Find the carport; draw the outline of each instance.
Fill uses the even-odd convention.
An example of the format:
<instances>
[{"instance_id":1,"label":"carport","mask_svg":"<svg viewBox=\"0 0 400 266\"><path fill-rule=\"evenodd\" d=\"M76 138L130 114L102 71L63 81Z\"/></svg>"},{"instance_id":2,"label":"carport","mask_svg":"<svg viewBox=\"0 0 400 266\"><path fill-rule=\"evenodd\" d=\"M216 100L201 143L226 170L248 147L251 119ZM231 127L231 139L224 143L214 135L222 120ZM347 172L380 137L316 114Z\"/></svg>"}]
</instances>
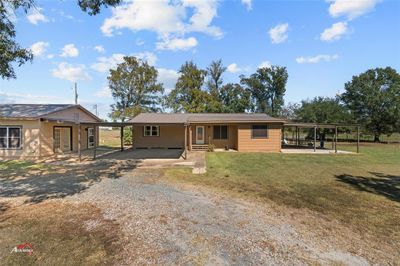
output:
<instances>
[{"instance_id":1,"label":"carport","mask_svg":"<svg viewBox=\"0 0 400 266\"><path fill-rule=\"evenodd\" d=\"M82 159L81 140L80 136L81 126L90 126L94 128L94 139L97 140L98 138L99 131L99 127L119 127L120 129L120 151L123 152L124 150L124 142L123 140L124 128L128 126L133 128L132 124L128 122L102 122L88 123L84 122L86 123L78 123L78 153L79 161L83 160ZM96 159L98 142L96 141L94 142L93 153L93 159ZM133 141L132 144L133 146Z\"/></svg>"},{"instance_id":2,"label":"carport","mask_svg":"<svg viewBox=\"0 0 400 266\"><path fill-rule=\"evenodd\" d=\"M302 147L306 147L302 143L300 132L301 129L312 129L313 131L312 147L315 153L317 150L317 133L318 129L320 130L324 130L328 129L329 133L332 135L332 149L334 149L335 153L338 153L337 145L338 141L338 128L345 128L353 130L356 129L356 133L357 153L359 153L360 132L360 128L358 124L323 124L313 123L291 122L287 122L283 124L282 133L282 145L286 145L286 148L295 147L297 148ZM289 128L293 130L291 130L292 135L291 140L292 144L284 144L285 139L285 129Z\"/></svg>"}]
</instances>

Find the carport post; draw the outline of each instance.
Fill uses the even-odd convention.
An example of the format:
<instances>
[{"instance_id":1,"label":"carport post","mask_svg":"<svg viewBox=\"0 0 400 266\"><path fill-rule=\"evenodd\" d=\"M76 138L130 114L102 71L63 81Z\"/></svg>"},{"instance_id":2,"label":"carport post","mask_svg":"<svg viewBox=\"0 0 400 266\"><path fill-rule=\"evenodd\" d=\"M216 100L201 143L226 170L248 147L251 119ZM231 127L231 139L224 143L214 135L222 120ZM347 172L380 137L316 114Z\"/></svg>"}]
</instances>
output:
<instances>
[{"instance_id":1,"label":"carport post","mask_svg":"<svg viewBox=\"0 0 400 266\"><path fill-rule=\"evenodd\" d=\"M120 129L120 134L121 148L121 152L125 151L124 150L123 137L124 130L124 126L121 126Z\"/></svg>"},{"instance_id":2,"label":"carport post","mask_svg":"<svg viewBox=\"0 0 400 266\"><path fill-rule=\"evenodd\" d=\"M186 161L187 157L187 126L185 123L184 128L184 158Z\"/></svg>"},{"instance_id":3,"label":"carport post","mask_svg":"<svg viewBox=\"0 0 400 266\"><path fill-rule=\"evenodd\" d=\"M359 153L359 147L360 137L359 130L360 132L359 127L359 126L357 126L357 153Z\"/></svg>"},{"instance_id":4,"label":"carport post","mask_svg":"<svg viewBox=\"0 0 400 266\"><path fill-rule=\"evenodd\" d=\"M335 126L335 153L337 153L337 146L338 132L337 126Z\"/></svg>"},{"instance_id":5,"label":"carport post","mask_svg":"<svg viewBox=\"0 0 400 266\"><path fill-rule=\"evenodd\" d=\"M78 124L78 156L80 162L81 160L81 126L79 122Z\"/></svg>"},{"instance_id":6,"label":"carport post","mask_svg":"<svg viewBox=\"0 0 400 266\"><path fill-rule=\"evenodd\" d=\"M318 127L314 126L314 152L316 152L316 136L317 128Z\"/></svg>"},{"instance_id":7,"label":"carport post","mask_svg":"<svg viewBox=\"0 0 400 266\"><path fill-rule=\"evenodd\" d=\"M297 126L296 127L296 145L299 146L299 130Z\"/></svg>"},{"instance_id":8,"label":"carport post","mask_svg":"<svg viewBox=\"0 0 400 266\"><path fill-rule=\"evenodd\" d=\"M97 141L97 134L98 136L97 131L97 126L94 126L94 140L93 155L93 159L96 159L96 155Z\"/></svg>"},{"instance_id":9,"label":"carport post","mask_svg":"<svg viewBox=\"0 0 400 266\"><path fill-rule=\"evenodd\" d=\"M133 124L131 129L132 133L132 138L131 140L132 144L132 148L134 148L134 129Z\"/></svg>"}]
</instances>

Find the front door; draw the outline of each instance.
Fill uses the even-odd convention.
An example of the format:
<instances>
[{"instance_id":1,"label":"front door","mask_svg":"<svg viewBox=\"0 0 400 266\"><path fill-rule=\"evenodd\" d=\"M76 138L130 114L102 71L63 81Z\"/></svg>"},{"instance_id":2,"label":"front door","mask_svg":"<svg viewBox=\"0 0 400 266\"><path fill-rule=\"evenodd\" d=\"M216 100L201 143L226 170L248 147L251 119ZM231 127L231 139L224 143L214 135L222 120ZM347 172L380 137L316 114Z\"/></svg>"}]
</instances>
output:
<instances>
[{"instance_id":1,"label":"front door","mask_svg":"<svg viewBox=\"0 0 400 266\"><path fill-rule=\"evenodd\" d=\"M196 126L196 144L203 144L205 143L204 139L205 141L205 135L204 130L205 132L205 127L203 126Z\"/></svg>"},{"instance_id":2,"label":"front door","mask_svg":"<svg viewBox=\"0 0 400 266\"><path fill-rule=\"evenodd\" d=\"M54 151L57 153L62 153L67 152L72 150L71 141L71 128L69 127L55 127L54 130Z\"/></svg>"}]
</instances>

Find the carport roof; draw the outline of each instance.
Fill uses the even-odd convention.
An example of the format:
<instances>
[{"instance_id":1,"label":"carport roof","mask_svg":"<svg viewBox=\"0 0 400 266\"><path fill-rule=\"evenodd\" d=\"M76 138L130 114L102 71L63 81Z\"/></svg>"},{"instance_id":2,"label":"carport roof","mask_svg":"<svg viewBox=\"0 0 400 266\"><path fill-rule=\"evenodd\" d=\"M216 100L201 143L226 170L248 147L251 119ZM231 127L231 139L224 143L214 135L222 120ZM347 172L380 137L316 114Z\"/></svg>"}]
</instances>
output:
<instances>
[{"instance_id":1,"label":"carport roof","mask_svg":"<svg viewBox=\"0 0 400 266\"><path fill-rule=\"evenodd\" d=\"M144 124L148 123L155 124L174 124L197 123L234 123L257 122L283 122L283 120L271 117L266 114L260 113L141 113L129 121L134 124Z\"/></svg>"}]
</instances>

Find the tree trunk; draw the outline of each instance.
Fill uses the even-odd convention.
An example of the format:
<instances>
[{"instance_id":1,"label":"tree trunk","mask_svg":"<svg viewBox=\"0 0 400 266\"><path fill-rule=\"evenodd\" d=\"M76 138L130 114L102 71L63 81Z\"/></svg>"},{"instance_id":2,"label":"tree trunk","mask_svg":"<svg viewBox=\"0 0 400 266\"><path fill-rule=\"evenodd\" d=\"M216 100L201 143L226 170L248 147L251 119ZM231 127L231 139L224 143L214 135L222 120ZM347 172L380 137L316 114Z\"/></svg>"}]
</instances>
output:
<instances>
[{"instance_id":1,"label":"tree trunk","mask_svg":"<svg viewBox=\"0 0 400 266\"><path fill-rule=\"evenodd\" d=\"M379 140L380 135L379 134L375 134L374 137L374 142L380 142L380 138Z\"/></svg>"}]
</instances>

